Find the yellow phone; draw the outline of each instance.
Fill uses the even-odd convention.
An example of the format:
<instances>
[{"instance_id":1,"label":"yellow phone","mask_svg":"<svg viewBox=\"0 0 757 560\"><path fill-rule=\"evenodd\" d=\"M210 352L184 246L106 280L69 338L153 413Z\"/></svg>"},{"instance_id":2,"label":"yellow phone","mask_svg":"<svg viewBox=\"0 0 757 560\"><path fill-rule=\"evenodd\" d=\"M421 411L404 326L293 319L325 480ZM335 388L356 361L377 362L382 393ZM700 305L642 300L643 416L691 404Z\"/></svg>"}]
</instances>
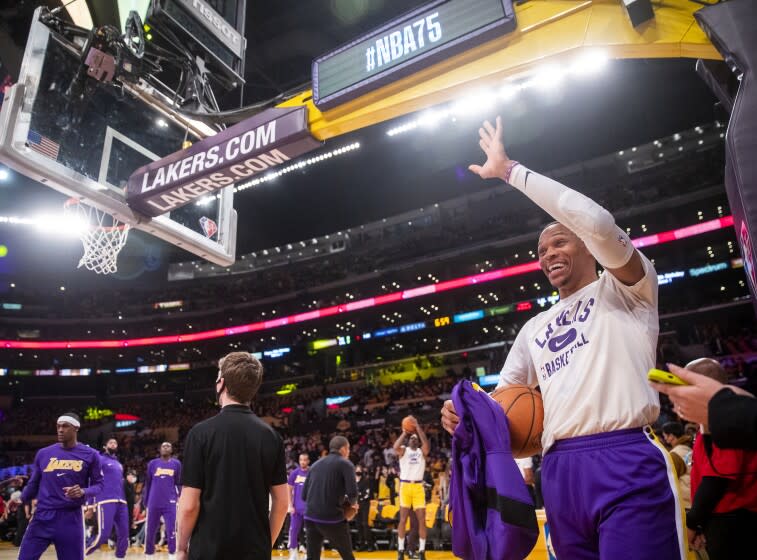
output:
<instances>
[{"instance_id":1,"label":"yellow phone","mask_svg":"<svg viewBox=\"0 0 757 560\"><path fill-rule=\"evenodd\" d=\"M647 376L650 381L667 384L676 385L688 385L688 383L672 373L663 370L652 368L649 371Z\"/></svg>"}]
</instances>

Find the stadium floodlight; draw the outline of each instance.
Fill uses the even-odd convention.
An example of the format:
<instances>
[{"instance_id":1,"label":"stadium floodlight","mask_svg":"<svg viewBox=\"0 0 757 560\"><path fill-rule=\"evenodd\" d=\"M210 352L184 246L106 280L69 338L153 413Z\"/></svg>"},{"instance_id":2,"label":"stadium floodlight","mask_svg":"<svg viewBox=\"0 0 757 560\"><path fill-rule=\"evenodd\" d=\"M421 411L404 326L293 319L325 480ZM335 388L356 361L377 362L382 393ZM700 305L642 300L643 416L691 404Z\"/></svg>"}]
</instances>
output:
<instances>
[{"instance_id":1,"label":"stadium floodlight","mask_svg":"<svg viewBox=\"0 0 757 560\"><path fill-rule=\"evenodd\" d=\"M393 128L387 131L387 135L391 137L408 131L417 128L419 124L418 120L413 120Z\"/></svg>"},{"instance_id":2,"label":"stadium floodlight","mask_svg":"<svg viewBox=\"0 0 757 560\"><path fill-rule=\"evenodd\" d=\"M56 235L62 235L68 237L77 237L82 233L86 231L90 226L85 220L78 216L74 215L66 216L62 214L44 214L32 218L32 223L39 231Z\"/></svg>"},{"instance_id":3,"label":"stadium floodlight","mask_svg":"<svg viewBox=\"0 0 757 560\"><path fill-rule=\"evenodd\" d=\"M488 111L494 104L495 96L492 91L486 89L482 89L473 92L467 95L455 103L452 108L451 113L458 117L463 116L470 116L479 114Z\"/></svg>"},{"instance_id":4,"label":"stadium floodlight","mask_svg":"<svg viewBox=\"0 0 757 560\"><path fill-rule=\"evenodd\" d=\"M529 85L540 91L547 92L554 91L563 81L565 77L565 71L555 64L548 64L538 69L533 77L529 81Z\"/></svg>"},{"instance_id":5,"label":"stadium floodlight","mask_svg":"<svg viewBox=\"0 0 757 560\"><path fill-rule=\"evenodd\" d=\"M501 87L498 93L500 99L504 101L510 101L514 99L518 96L520 92L523 87L521 84L511 83L507 83Z\"/></svg>"},{"instance_id":6,"label":"stadium floodlight","mask_svg":"<svg viewBox=\"0 0 757 560\"><path fill-rule=\"evenodd\" d=\"M602 71L607 67L609 60L607 53L603 50L599 49L589 49L577 57L569 66L569 71L572 75L581 76L592 76Z\"/></svg>"},{"instance_id":7,"label":"stadium floodlight","mask_svg":"<svg viewBox=\"0 0 757 560\"><path fill-rule=\"evenodd\" d=\"M0 168L0 181L5 181L9 178L9 174L8 170L4 168Z\"/></svg>"},{"instance_id":8,"label":"stadium floodlight","mask_svg":"<svg viewBox=\"0 0 757 560\"><path fill-rule=\"evenodd\" d=\"M430 128L434 128L449 116L449 112L444 110L435 110L431 109L423 112L418 119L418 124L423 127Z\"/></svg>"}]
</instances>

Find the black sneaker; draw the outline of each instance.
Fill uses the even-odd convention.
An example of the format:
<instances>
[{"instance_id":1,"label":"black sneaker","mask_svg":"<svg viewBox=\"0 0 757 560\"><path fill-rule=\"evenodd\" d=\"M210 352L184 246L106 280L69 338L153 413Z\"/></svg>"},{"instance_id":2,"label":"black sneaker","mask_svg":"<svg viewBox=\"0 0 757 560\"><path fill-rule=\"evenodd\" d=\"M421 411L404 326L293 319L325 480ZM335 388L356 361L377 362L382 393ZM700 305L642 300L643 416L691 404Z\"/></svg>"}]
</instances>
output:
<instances>
[{"instance_id":1,"label":"black sneaker","mask_svg":"<svg viewBox=\"0 0 757 560\"><path fill-rule=\"evenodd\" d=\"M399 550L398 553L397 560L404 560L404 551Z\"/></svg>"},{"instance_id":2,"label":"black sneaker","mask_svg":"<svg viewBox=\"0 0 757 560\"><path fill-rule=\"evenodd\" d=\"M425 555L425 550L421 551L419 551L418 555L418 559L421 560L426 560Z\"/></svg>"}]
</instances>

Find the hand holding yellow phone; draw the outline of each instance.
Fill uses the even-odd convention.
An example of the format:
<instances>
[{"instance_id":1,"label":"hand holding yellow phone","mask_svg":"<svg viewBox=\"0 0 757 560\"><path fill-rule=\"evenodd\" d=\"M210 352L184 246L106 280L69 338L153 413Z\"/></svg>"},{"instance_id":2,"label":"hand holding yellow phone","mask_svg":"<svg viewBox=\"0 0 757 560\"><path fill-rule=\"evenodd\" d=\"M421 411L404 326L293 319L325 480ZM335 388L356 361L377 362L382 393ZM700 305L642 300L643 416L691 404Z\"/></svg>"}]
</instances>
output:
<instances>
[{"instance_id":1,"label":"hand holding yellow phone","mask_svg":"<svg viewBox=\"0 0 757 560\"><path fill-rule=\"evenodd\" d=\"M670 372L654 368L650 368L647 376L650 381L672 385L689 385L679 377Z\"/></svg>"}]
</instances>

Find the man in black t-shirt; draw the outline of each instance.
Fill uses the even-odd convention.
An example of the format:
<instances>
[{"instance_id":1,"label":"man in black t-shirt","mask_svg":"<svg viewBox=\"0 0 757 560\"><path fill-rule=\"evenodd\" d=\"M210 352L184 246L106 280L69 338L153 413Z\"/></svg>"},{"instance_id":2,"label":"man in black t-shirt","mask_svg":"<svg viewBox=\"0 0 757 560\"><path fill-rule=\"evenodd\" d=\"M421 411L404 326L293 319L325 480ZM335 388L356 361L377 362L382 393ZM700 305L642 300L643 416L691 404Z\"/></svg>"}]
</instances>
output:
<instances>
[{"instance_id":1,"label":"man in black t-shirt","mask_svg":"<svg viewBox=\"0 0 757 560\"><path fill-rule=\"evenodd\" d=\"M334 436L329 443L329 455L318 460L311 468L302 490L302 498L306 503L305 522L307 541L307 560L319 560L324 537L338 552L343 560L354 560L348 522L345 516L353 517L357 511L358 492L354 466L348 459L350 448L349 440L342 436Z\"/></svg>"},{"instance_id":2,"label":"man in black t-shirt","mask_svg":"<svg viewBox=\"0 0 757 560\"><path fill-rule=\"evenodd\" d=\"M219 414L194 426L187 435L184 454L183 487L178 508L177 560L270 560L272 547L283 525L288 505L288 491L283 442L280 436L269 426L252 413L250 405L262 382L262 364L247 352L232 352L220 360L216 391L221 410ZM269 495L271 500L269 516Z\"/></svg>"}]
</instances>

